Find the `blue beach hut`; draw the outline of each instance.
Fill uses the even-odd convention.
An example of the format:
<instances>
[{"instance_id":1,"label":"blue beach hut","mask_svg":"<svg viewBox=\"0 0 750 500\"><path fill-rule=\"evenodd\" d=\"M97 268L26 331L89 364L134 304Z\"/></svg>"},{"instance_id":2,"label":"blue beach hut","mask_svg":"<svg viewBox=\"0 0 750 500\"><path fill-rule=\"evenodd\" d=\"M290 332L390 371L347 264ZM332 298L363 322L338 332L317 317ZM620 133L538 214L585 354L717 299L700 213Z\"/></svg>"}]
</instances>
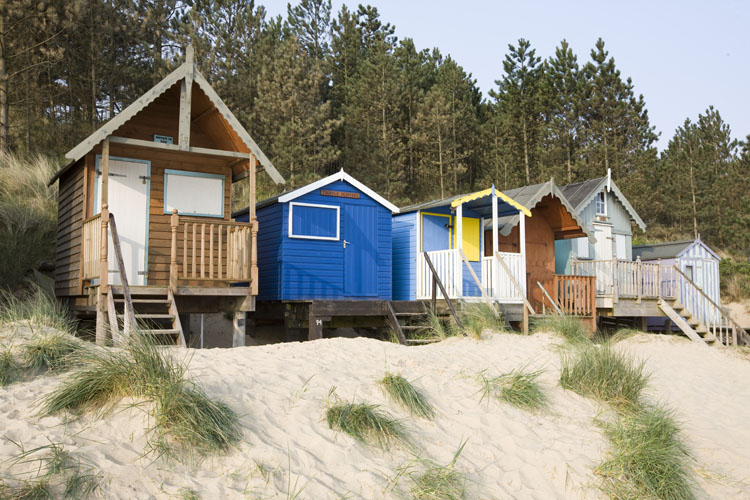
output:
<instances>
[{"instance_id":1,"label":"blue beach hut","mask_svg":"<svg viewBox=\"0 0 750 500\"><path fill-rule=\"evenodd\" d=\"M391 266L392 262L392 214L398 213L398 208L342 170L337 173L305 186L260 202L256 206L259 231L258 236L259 301L352 300L392 300ZM247 208L234 214L236 221L248 221L250 212Z\"/></svg>"}]
</instances>

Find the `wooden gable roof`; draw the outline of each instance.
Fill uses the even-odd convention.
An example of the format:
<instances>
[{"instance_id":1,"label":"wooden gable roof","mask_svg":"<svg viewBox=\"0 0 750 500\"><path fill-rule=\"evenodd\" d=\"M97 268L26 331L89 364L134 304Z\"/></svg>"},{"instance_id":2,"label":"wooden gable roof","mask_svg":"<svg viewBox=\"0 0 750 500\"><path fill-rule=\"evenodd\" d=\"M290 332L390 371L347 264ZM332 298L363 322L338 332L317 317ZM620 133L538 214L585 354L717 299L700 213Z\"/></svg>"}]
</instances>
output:
<instances>
[{"instance_id":1,"label":"wooden gable roof","mask_svg":"<svg viewBox=\"0 0 750 500\"><path fill-rule=\"evenodd\" d=\"M284 179L234 115L196 67L189 46L186 61L139 98L65 154L70 161L49 182L54 183L64 172L109 136L113 142L132 141L153 141L154 131L172 131L178 145L163 145L167 148L206 154L208 149L245 154L252 153L275 183L284 183ZM185 124L180 114L180 101L185 98L181 88L189 89L187 93L190 104L190 113ZM186 127L191 141L180 140L179 136ZM241 172L234 172L235 177L241 177Z\"/></svg>"}]
</instances>

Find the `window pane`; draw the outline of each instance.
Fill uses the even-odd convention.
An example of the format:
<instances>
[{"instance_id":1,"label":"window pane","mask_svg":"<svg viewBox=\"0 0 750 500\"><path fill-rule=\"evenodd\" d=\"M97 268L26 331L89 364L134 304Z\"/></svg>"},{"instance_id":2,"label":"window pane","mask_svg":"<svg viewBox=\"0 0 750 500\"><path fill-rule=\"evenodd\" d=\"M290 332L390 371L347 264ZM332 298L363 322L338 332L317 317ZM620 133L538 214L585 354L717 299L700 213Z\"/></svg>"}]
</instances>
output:
<instances>
[{"instance_id":1,"label":"window pane","mask_svg":"<svg viewBox=\"0 0 750 500\"><path fill-rule=\"evenodd\" d=\"M220 217L224 217L224 176L181 171L165 170L165 192L164 209L165 213L170 213L175 207L180 215L190 215Z\"/></svg>"},{"instance_id":2,"label":"window pane","mask_svg":"<svg viewBox=\"0 0 750 500\"><path fill-rule=\"evenodd\" d=\"M325 238L337 238L338 213L335 207L328 208L320 207L314 207L302 205L291 205L292 215L292 235Z\"/></svg>"}]
</instances>

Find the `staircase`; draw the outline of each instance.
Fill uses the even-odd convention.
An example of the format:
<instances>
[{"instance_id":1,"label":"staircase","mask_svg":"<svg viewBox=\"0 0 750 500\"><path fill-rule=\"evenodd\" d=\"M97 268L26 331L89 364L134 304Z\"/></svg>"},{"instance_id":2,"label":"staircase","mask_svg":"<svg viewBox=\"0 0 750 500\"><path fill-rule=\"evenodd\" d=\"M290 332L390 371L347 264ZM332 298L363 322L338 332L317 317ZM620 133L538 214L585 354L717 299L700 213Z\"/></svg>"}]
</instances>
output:
<instances>
[{"instance_id":1,"label":"staircase","mask_svg":"<svg viewBox=\"0 0 750 500\"><path fill-rule=\"evenodd\" d=\"M133 310L133 317L136 323L133 327L133 331L137 334L148 334L154 337L160 344L187 347L173 294L168 287L130 286ZM126 301L122 287L112 285L111 290L113 302L113 310L109 316L110 328L113 324L117 324L113 331L124 332L125 328Z\"/></svg>"},{"instance_id":2,"label":"staircase","mask_svg":"<svg viewBox=\"0 0 750 500\"><path fill-rule=\"evenodd\" d=\"M429 311L427 306L422 302L394 301L390 303L393 314L389 318L390 325L400 338L399 329L404 338L399 340L407 345L417 345L438 342L440 338L424 337L420 334L426 334L430 329L429 322Z\"/></svg>"},{"instance_id":3,"label":"staircase","mask_svg":"<svg viewBox=\"0 0 750 500\"><path fill-rule=\"evenodd\" d=\"M706 344L712 344L716 342L717 338L709 329L706 325L701 322L683 305L676 300L669 301L662 298L658 304L663 313L687 336L693 341Z\"/></svg>"}]
</instances>

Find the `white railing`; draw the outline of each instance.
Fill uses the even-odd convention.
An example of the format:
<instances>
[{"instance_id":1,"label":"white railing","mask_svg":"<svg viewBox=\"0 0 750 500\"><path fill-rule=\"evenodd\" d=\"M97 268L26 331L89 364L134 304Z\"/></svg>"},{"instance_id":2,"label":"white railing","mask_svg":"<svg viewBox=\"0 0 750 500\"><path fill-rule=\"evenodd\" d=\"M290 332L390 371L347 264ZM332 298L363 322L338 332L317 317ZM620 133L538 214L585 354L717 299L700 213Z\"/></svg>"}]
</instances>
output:
<instances>
[{"instance_id":1,"label":"white railing","mask_svg":"<svg viewBox=\"0 0 750 500\"><path fill-rule=\"evenodd\" d=\"M450 298L454 299L460 296L462 277L461 257L456 248L449 250L444 250L427 252L434 267ZM417 267L417 299L426 299L432 297L432 274L426 261L423 254L421 252L418 256ZM437 298L443 298L442 293L437 289Z\"/></svg>"},{"instance_id":2,"label":"white railing","mask_svg":"<svg viewBox=\"0 0 750 500\"><path fill-rule=\"evenodd\" d=\"M482 275L481 279L487 295L505 302L522 302L522 297L510 279L494 257L482 257ZM525 269L522 253L497 252L503 260L518 284L523 288L526 284Z\"/></svg>"}]
</instances>

